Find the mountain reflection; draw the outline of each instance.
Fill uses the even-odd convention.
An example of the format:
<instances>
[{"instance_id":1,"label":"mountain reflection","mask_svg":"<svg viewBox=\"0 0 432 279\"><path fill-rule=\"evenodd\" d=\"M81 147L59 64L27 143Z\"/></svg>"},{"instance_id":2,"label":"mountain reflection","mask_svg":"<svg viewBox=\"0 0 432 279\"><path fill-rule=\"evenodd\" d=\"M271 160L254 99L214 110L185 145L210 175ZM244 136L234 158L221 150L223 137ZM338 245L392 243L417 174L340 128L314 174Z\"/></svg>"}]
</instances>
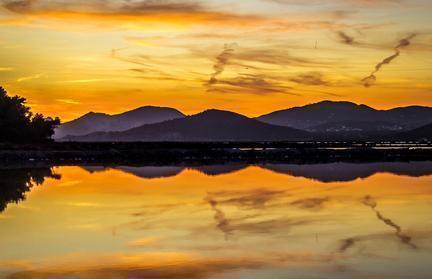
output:
<instances>
[{"instance_id":1,"label":"mountain reflection","mask_svg":"<svg viewBox=\"0 0 432 279\"><path fill-rule=\"evenodd\" d=\"M400 176L418 177L432 175L432 162L394 162L372 163L347 163L343 162L316 164L260 164L255 166L277 173L293 177L301 177L325 183L340 182L349 182L358 179L364 179L379 173L388 173ZM251 166L245 163L228 163L226 164L205 165L197 166L117 166L113 167L93 166L82 166L80 167L90 173L98 173L108 171L112 169L133 175L139 178L146 179L168 178L178 176L186 170L195 170L207 176L214 176L230 174L243 170ZM60 179L60 176L54 173L51 167L40 167L38 168L6 168L0 169L0 182L2 186L0 189L0 212L4 211L9 203L17 203L25 199L25 193L31 190L33 186L42 184L46 178ZM302 201L297 201L291 205L312 209L321 207L327 200L326 198L321 198L317 199L309 199ZM245 205L249 203L254 204L265 203L265 195L259 200L247 200L248 197L237 197L230 201L221 201L224 203L228 203L236 201Z\"/></svg>"},{"instance_id":2,"label":"mountain reflection","mask_svg":"<svg viewBox=\"0 0 432 279\"><path fill-rule=\"evenodd\" d=\"M347 163L343 162L314 164L259 164L255 166L278 173L294 177L301 177L314 180L325 183L338 182L349 182L358 179L364 179L379 173L388 173L401 176L418 177L432 175L432 162L426 161L424 162L391 162L369 163ZM175 177L187 169L191 169L196 170L208 176L213 176L229 174L245 169L251 165L244 163L227 163L229 164L193 166L127 166L105 167L81 167L91 173L105 171L111 169L115 169L142 178L149 179Z\"/></svg>"},{"instance_id":3,"label":"mountain reflection","mask_svg":"<svg viewBox=\"0 0 432 279\"><path fill-rule=\"evenodd\" d=\"M53 168L12 168L0 169L0 212L4 211L9 203L17 203L25 200L26 196L26 192L30 191L33 186L43 184L46 178L60 179L60 175L55 174L52 169Z\"/></svg>"},{"instance_id":4,"label":"mountain reflection","mask_svg":"<svg viewBox=\"0 0 432 279\"><path fill-rule=\"evenodd\" d=\"M389 173L402 176L418 177L432 175L432 162L426 161L428 162L389 162L367 163L346 163L342 162L321 164L300 165L292 164L266 164L264 167L275 172L296 177L302 177L316 180L322 182L347 182L355 180L359 178L363 179L379 173Z\"/></svg>"},{"instance_id":5,"label":"mountain reflection","mask_svg":"<svg viewBox=\"0 0 432 279\"><path fill-rule=\"evenodd\" d=\"M432 193L432 176L418 177L429 174L429 162L401 163L361 164L339 163L311 165L252 165L234 163L194 166L72 166L56 167L54 172L50 168L31 170L23 168L3 170L0 183L20 176L25 186L20 198L28 197L19 207L10 205L0 216L0 278L100 278L109 279L132 278L189 278L193 279L254 278L431 278L432 274L427 261L431 256L432 234L430 216ZM340 170L345 177L323 173L319 178L328 181L327 177L336 180L368 177L351 182L322 183L317 180L317 170L325 172L332 168ZM272 171L275 166L282 167L288 173ZM414 177L403 177L380 172L390 172ZM356 166L362 171L351 173L352 166ZM45 180L43 186L30 188ZM308 176L314 179L303 179Z\"/></svg>"},{"instance_id":6,"label":"mountain reflection","mask_svg":"<svg viewBox=\"0 0 432 279\"><path fill-rule=\"evenodd\" d=\"M163 178L174 177L180 174L187 169L193 169L198 171L208 176L214 176L233 173L240 170L247 168L249 166L246 164L225 164L221 165L207 165L188 167L190 166L122 166L110 167L112 168L141 178L148 179ZM110 169L109 167L104 167L86 166L82 168L91 173L101 172L106 171Z\"/></svg>"}]
</instances>

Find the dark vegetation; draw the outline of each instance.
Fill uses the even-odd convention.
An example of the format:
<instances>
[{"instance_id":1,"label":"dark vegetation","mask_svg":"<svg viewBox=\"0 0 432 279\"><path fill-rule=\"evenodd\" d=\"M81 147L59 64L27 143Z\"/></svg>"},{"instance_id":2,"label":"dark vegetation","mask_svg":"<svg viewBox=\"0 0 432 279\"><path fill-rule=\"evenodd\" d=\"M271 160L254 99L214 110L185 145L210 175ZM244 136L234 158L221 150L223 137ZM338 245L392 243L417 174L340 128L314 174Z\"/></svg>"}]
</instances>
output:
<instances>
[{"instance_id":1,"label":"dark vegetation","mask_svg":"<svg viewBox=\"0 0 432 279\"><path fill-rule=\"evenodd\" d=\"M9 203L18 203L21 201L25 200L26 196L25 197L26 192L30 191L32 187L43 184L46 178L60 179L60 176L54 173L50 167L33 168L2 168L0 167L0 212L4 211Z\"/></svg>"},{"instance_id":2,"label":"dark vegetation","mask_svg":"<svg viewBox=\"0 0 432 279\"><path fill-rule=\"evenodd\" d=\"M426 125L407 132L403 132L397 135L399 139L400 138L406 140L425 139L432 139L432 123L427 125Z\"/></svg>"},{"instance_id":3,"label":"dark vegetation","mask_svg":"<svg viewBox=\"0 0 432 279\"><path fill-rule=\"evenodd\" d=\"M411 160L430 160L432 156L432 142L395 143L387 142L215 142L211 143L185 142L111 142L84 143L76 142L64 142L56 143L32 145L0 145L0 162L6 163L23 162L43 162L55 164L81 164L85 163L96 164L150 164L161 165L183 163L210 163L230 161L237 161L249 163L262 162L277 162L308 163L342 161L388 161Z\"/></svg>"},{"instance_id":4,"label":"dark vegetation","mask_svg":"<svg viewBox=\"0 0 432 279\"><path fill-rule=\"evenodd\" d=\"M10 97L4 88L0 86L0 142L25 143L42 143L51 141L51 138L54 133L54 128L60 124L59 118L46 118L41 114L37 113L35 114L31 112L29 107L25 105L26 99L19 96Z\"/></svg>"}]
</instances>

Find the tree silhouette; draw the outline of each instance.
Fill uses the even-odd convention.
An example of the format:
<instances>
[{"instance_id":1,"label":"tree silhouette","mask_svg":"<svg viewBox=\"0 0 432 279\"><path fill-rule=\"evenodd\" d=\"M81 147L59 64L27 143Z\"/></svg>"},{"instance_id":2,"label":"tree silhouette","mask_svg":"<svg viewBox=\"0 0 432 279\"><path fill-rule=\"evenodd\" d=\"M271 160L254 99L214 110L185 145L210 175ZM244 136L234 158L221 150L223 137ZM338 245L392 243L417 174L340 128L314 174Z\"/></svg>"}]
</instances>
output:
<instances>
[{"instance_id":1,"label":"tree silhouette","mask_svg":"<svg viewBox=\"0 0 432 279\"><path fill-rule=\"evenodd\" d=\"M48 167L44 168L32 168L4 169L0 168L0 212L4 211L9 203L18 203L25 200L26 196L26 192L30 191L33 186L43 184L46 178L60 179L60 175L54 173L52 169Z\"/></svg>"},{"instance_id":2,"label":"tree silhouette","mask_svg":"<svg viewBox=\"0 0 432 279\"><path fill-rule=\"evenodd\" d=\"M0 87L0 142L25 143L25 142L38 143L49 141L54 133L54 128L60 124L60 118L46 118L41 114L38 113L34 114L30 111L30 108L25 105L26 99L19 96L9 97L7 91L2 87Z\"/></svg>"}]
</instances>

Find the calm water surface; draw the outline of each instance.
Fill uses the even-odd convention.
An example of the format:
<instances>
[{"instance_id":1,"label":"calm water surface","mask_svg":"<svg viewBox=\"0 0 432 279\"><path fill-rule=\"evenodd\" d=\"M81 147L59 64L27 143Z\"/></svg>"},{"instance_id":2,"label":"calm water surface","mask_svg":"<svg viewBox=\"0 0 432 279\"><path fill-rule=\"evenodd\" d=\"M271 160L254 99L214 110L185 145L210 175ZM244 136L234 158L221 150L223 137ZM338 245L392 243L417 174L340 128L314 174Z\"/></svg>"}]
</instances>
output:
<instances>
[{"instance_id":1,"label":"calm water surface","mask_svg":"<svg viewBox=\"0 0 432 279\"><path fill-rule=\"evenodd\" d=\"M412 163L381 163L359 164L340 163L313 165L270 165L260 166L232 165L192 167L119 167L113 168L91 167L19 168L0 169L0 278L186 278L191 279L248 278L432 278L432 162Z\"/></svg>"}]
</instances>

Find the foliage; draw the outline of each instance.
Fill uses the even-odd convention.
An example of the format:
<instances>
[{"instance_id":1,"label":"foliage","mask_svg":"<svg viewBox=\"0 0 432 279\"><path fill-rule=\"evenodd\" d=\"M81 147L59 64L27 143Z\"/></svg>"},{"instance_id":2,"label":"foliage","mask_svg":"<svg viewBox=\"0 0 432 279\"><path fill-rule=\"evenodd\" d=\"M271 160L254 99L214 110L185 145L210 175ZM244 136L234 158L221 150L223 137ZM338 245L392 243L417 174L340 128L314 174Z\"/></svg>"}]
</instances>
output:
<instances>
[{"instance_id":1,"label":"foliage","mask_svg":"<svg viewBox=\"0 0 432 279\"><path fill-rule=\"evenodd\" d=\"M29 107L25 105L26 99L19 96L14 96L12 97L8 96L7 91L2 87L0 87L0 142L25 143L39 143L49 141L54 133L54 128L60 125L60 118L46 118L41 114L38 113L34 114L31 112Z\"/></svg>"},{"instance_id":2,"label":"foliage","mask_svg":"<svg viewBox=\"0 0 432 279\"><path fill-rule=\"evenodd\" d=\"M0 213L5 210L9 203L18 203L25 200L26 196L26 193L30 191L32 187L43 184L46 178L58 179L62 178L58 174L54 173L51 168L46 167L44 168L28 168L8 169L0 168Z\"/></svg>"}]
</instances>

